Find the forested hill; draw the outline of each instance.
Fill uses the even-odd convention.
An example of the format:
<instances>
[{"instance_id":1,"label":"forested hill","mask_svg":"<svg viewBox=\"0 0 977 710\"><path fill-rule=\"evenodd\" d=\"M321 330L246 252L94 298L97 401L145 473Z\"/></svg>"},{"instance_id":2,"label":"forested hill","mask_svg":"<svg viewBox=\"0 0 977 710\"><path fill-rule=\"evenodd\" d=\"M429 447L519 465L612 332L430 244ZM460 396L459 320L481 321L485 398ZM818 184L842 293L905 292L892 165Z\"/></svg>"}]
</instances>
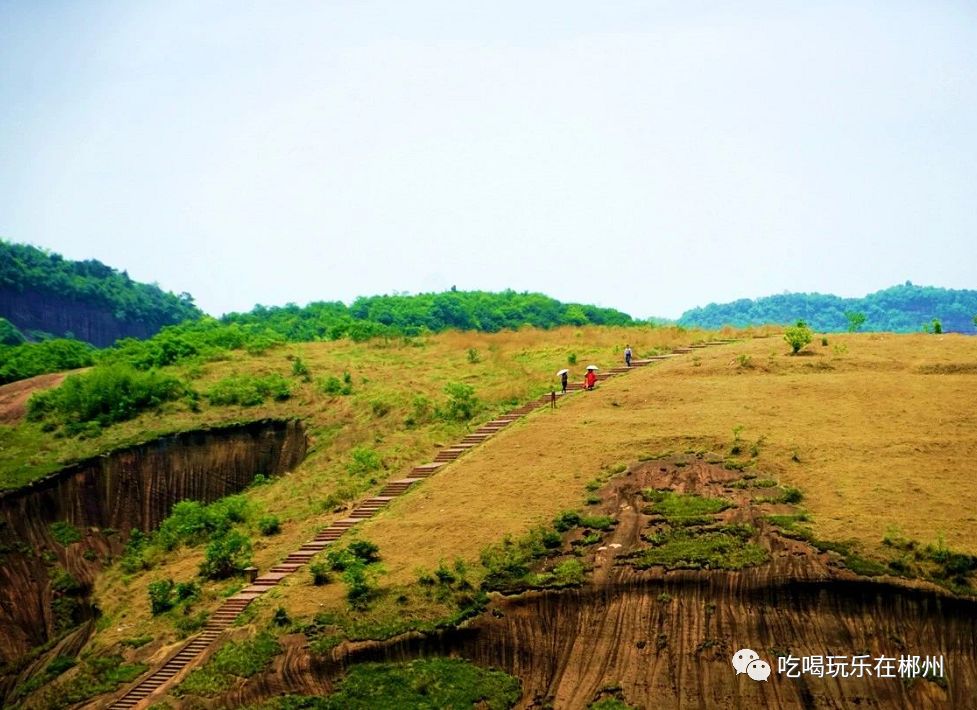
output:
<instances>
[{"instance_id":1,"label":"forested hill","mask_svg":"<svg viewBox=\"0 0 977 710\"><path fill-rule=\"evenodd\" d=\"M161 290L158 286L135 282L126 275L96 260L70 261L57 254L44 251L31 246L8 243L0 240L0 315L31 340L50 336L72 337L100 346L106 346L123 337L150 337L165 325L177 323L201 315L188 294L177 295Z\"/></svg>"},{"instance_id":2,"label":"forested hill","mask_svg":"<svg viewBox=\"0 0 977 710\"><path fill-rule=\"evenodd\" d=\"M321 302L302 307L294 305L268 308L260 306L245 314L230 314L222 318L222 322L265 326L291 341L307 341L351 336L355 339L387 334L413 334L424 331L437 332L447 329L472 330L491 332L528 325L545 328L567 325L628 325L633 323L631 316L613 309L581 304L565 303L539 293L464 291L452 291L412 295L384 295L358 298L348 307L340 302Z\"/></svg>"},{"instance_id":3,"label":"forested hill","mask_svg":"<svg viewBox=\"0 0 977 710\"><path fill-rule=\"evenodd\" d=\"M860 298L844 298L828 294L794 293L710 305L689 310L680 317L679 323L688 327L718 328L724 325L743 326L794 322L802 319L817 331L827 332L848 330L850 321L846 314L862 314L865 318L860 330L903 332L914 332L933 327L934 319L938 320L943 331L973 333L977 316L977 290L957 290L906 284L882 290Z\"/></svg>"}]
</instances>

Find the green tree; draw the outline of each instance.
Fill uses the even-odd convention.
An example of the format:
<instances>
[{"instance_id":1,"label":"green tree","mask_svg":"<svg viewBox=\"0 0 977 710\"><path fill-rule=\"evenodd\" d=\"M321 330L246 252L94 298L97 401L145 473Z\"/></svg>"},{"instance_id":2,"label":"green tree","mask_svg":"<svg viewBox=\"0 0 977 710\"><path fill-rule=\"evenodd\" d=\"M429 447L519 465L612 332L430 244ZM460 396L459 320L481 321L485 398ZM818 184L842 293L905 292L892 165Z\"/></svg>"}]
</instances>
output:
<instances>
[{"instance_id":1,"label":"green tree","mask_svg":"<svg viewBox=\"0 0 977 710\"><path fill-rule=\"evenodd\" d=\"M795 325L786 329L784 336L785 341L791 346L792 353L796 354L813 340L813 332L803 321L799 320Z\"/></svg>"},{"instance_id":2,"label":"green tree","mask_svg":"<svg viewBox=\"0 0 977 710\"><path fill-rule=\"evenodd\" d=\"M865 314L859 311L846 311L844 314L848 322L848 328L849 332L857 332L866 320Z\"/></svg>"}]
</instances>

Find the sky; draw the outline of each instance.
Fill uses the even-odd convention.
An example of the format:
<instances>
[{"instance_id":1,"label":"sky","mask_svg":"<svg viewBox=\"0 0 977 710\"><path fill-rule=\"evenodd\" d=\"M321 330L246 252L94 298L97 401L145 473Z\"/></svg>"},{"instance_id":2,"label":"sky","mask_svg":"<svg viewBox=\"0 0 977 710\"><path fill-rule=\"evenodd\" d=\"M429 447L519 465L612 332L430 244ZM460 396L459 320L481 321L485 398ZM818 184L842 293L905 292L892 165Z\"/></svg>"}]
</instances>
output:
<instances>
[{"instance_id":1,"label":"sky","mask_svg":"<svg viewBox=\"0 0 977 710\"><path fill-rule=\"evenodd\" d=\"M0 238L49 248L73 259L95 258L173 292L189 291L210 314L386 293L465 289L539 291L563 300L616 307L637 317L676 317L693 306L794 290L858 296L902 282L977 289L977 3L929 1L625 2L289 2L0 0Z\"/></svg>"}]
</instances>

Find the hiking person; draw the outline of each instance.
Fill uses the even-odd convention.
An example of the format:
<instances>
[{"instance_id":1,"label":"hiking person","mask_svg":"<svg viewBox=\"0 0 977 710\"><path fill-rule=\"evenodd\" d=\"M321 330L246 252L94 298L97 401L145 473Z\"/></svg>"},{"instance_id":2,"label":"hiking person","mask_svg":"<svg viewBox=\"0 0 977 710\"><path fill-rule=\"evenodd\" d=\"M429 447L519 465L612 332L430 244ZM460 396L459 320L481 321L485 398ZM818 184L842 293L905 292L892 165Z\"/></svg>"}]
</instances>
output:
<instances>
[{"instance_id":1,"label":"hiking person","mask_svg":"<svg viewBox=\"0 0 977 710\"><path fill-rule=\"evenodd\" d=\"M632 351L630 345L626 345L624 353L626 363L627 367L631 368L632 355Z\"/></svg>"},{"instance_id":2,"label":"hiking person","mask_svg":"<svg viewBox=\"0 0 977 710\"><path fill-rule=\"evenodd\" d=\"M568 371L564 370L561 375L562 394L567 394L568 382Z\"/></svg>"},{"instance_id":3,"label":"hiking person","mask_svg":"<svg viewBox=\"0 0 977 710\"><path fill-rule=\"evenodd\" d=\"M550 408L552 409L556 409L556 406L557 396L555 391L551 391L550 404Z\"/></svg>"},{"instance_id":4,"label":"hiking person","mask_svg":"<svg viewBox=\"0 0 977 710\"><path fill-rule=\"evenodd\" d=\"M585 377L585 386L587 390L593 390L597 379L595 370L589 368Z\"/></svg>"}]
</instances>

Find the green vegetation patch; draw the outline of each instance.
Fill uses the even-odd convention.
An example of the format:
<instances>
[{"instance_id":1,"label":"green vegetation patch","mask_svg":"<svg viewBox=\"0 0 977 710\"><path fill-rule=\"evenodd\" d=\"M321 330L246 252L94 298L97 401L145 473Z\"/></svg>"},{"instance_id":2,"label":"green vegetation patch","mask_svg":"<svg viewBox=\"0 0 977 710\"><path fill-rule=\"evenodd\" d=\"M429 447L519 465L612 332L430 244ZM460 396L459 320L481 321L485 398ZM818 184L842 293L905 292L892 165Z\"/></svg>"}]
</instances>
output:
<instances>
[{"instance_id":1,"label":"green vegetation patch","mask_svg":"<svg viewBox=\"0 0 977 710\"><path fill-rule=\"evenodd\" d=\"M133 418L145 410L159 408L163 403L185 396L188 390L177 378L152 370L143 372L126 365L100 365L87 372L69 376L59 387L34 394L28 402L28 420L43 421L54 429L61 425L69 435L98 433L100 427Z\"/></svg>"},{"instance_id":2,"label":"green vegetation patch","mask_svg":"<svg viewBox=\"0 0 977 710\"><path fill-rule=\"evenodd\" d=\"M97 695L114 691L122 685L133 681L147 670L148 666L139 663L133 664L123 663L122 657L117 655L86 658L72 677L63 682L54 684L40 691L32 702L32 706L49 710L54 710L80 703ZM73 659L59 658L53 661L44 672L49 678L58 675L74 665Z\"/></svg>"},{"instance_id":3,"label":"green vegetation patch","mask_svg":"<svg viewBox=\"0 0 977 710\"><path fill-rule=\"evenodd\" d=\"M517 679L501 671L483 669L463 659L434 658L417 660L406 663L372 663L353 666L339 684L336 692L316 705L305 706L325 710L440 710L444 708L485 708L491 710L503 710L513 707L521 695L520 683Z\"/></svg>"},{"instance_id":4,"label":"green vegetation patch","mask_svg":"<svg viewBox=\"0 0 977 710\"><path fill-rule=\"evenodd\" d=\"M78 542L82 539L81 534L77 528L71 524L65 521L59 521L51 524L49 528L52 538L62 546L67 546L73 543Z\"/></svg>"},{"instance_id":5,"label":"green vegetation patch","mask_svg":"<svg viewBox=\"0 0 977 710\"><path fill-rule=\"evenodd\" d=\"M278 402L288 399L291 395L291 385L282 375L274 373L263 376L233 375L217 382L207 391L206 396L209 402L214 405L227 405L254 406L264 403L268 398Z\"/></svg>"},{"instance_id":6,"label":"green vegetation patch","mask_svg":"<svg viewBox=\"0 0 977 710\"><path fill-rule=\"evenodd\" d=\"M59 372L94 365L96 350L90 345L76 340L55 339L34 343L6 344L0 345L0 385L46 373Z\"/></svg>"},{"instance_id":7,"label":"green vegetation patch","mask_svg":"<svg viewBox=\"0 0 977 710\"><path fill-rule=\"evenodd\" d=\"M252 639L238 642L230 641L223 645L203 667L193 670L174 692L177 696L188 695L214 696L228 689L240 678L248 678L266 669L274 657L282 651L281 646L274 636L266 631L258 634Z\"/></svg>"},{"instance_id":8,"label":"green vegetation patch","mask_svg":"<svg viewBox=\"0 0 977 710\"><path fill-rule=\"evenodd\" d=\"M712 520L713 516L733 506L732 502L723 498L713 498L701 496L697 494L680 494L673 491L646 489L641 492L644 499L652 504L649 512L663 516L667 522L673 525L689 526L706 524Z\"/></svg>"},{"instance_id":9,"label":"green vegetation patch","mask_svg":"<svg viewBox=\"0 0 977 710\"><path fill-rule=\"evenodd\" d=\"M768 560L769 556L765 549L751 541L756 532L750 525L724 525L713 529L692 530L685 527L664 529L647 537L652 546L633 555L632 564L640 570L659 565L672 569L684 568L737 569L761 564Z\"/></svg>"}]
</instances>

